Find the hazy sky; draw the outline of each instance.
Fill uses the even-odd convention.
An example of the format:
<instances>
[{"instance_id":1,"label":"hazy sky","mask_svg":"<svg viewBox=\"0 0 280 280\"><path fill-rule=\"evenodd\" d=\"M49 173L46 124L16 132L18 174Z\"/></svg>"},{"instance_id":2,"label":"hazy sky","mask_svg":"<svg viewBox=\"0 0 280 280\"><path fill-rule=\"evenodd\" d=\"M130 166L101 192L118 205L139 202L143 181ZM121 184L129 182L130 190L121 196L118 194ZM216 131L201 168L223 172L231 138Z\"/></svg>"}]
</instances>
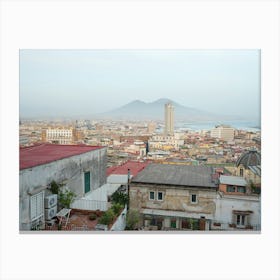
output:
<instances>
[{"instance_id":1,"label":"hazy sky","mask_svg":"<svg viewBox=\"0 0 280 280\"><path fill-rule=\"evenodd\" d=\"M161 98L169 98L182 105L221 114L237 115L247 118L259 118L260 114L260 50L255 50L20 50L20 116L24 117L56 115L65 116L85 115L108 111L137 99L147 102L151 102Z\"/></svg>"}]
</instances>

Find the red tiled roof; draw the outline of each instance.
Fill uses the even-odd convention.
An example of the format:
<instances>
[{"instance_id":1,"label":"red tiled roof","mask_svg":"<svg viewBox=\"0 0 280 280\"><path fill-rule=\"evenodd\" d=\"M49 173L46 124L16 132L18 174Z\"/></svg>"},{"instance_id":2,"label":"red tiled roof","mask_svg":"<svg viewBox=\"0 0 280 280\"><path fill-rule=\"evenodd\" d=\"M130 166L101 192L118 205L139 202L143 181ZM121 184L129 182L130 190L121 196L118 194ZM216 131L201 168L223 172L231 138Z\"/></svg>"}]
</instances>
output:
<instances>
[{"instance_id":1,"label":"red tiled roof","mask_svg":"<svg viewBox=\"0 0 280 280\"><path fill-rule=\"evenodd\" d=\"M37 166L41 165L65 158L81 154L98 149L103 148L102 146L97 146L75 145L68 145L46 144L34 145L36 146L26 147L20 148L20 170Z\"/></svg>"},{"instance_id":2,"label":"red tiled roof","mask_svg":"<svg viewBox=\"0 0 280 280\"><path fill-rule=\"evenodd\" d=\"M123 175L128 173L128 169L130 169L130 174L134 176L135 176L147 166L151 162L144 162L132 161L128 161L123 164L119 166L115 166L108 168L107 169L107 176L114 174Z\"/></svg>"}]
</instances>

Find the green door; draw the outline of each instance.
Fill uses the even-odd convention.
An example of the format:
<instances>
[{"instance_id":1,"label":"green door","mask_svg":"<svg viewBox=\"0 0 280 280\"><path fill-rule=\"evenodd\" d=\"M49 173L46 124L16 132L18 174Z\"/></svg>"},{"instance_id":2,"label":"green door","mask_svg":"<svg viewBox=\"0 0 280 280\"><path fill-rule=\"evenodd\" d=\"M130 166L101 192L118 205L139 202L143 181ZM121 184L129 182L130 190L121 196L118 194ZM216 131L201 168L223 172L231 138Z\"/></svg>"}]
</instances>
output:
<instances>
[{"instance_id":1,"label":"green door","mask_svg":"<svg viewBox=\"0 0 280 280\"><path fill-rule=\"evenodd\" d=\"M85 172L84 175L84 185L85 193L89 192L90 190L90 172Z\"/></svg>"}]
</instances>

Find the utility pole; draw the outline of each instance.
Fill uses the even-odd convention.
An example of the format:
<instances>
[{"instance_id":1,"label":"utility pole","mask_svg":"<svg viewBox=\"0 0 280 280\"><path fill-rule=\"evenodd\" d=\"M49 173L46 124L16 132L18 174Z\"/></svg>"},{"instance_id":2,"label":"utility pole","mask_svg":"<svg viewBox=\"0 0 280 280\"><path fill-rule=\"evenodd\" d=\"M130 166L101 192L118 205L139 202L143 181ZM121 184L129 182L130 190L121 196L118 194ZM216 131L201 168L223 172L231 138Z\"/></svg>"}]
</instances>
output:
<instances>
[{"instance_id":1,"label":"utility pole","mask_svg":"<svg viewBox=\"0 0 280 280\"><path fill-rule=\"evenodd\" d=\"M129 201L130 203L129 198L129 190L130 176L130 169L128 169L128 173L127 184L127 193L128 197L127 208L127 212L129 209Z\"/></svg>"}]
</instances>

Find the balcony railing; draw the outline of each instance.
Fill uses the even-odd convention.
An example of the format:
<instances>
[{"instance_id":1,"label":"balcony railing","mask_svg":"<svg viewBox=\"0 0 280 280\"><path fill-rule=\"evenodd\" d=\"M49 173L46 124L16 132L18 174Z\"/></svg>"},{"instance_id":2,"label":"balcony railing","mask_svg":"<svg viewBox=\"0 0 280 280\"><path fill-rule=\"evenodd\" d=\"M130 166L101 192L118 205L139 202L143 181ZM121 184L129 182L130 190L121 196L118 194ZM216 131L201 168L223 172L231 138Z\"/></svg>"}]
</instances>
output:
<instances>
[{"instance_id":1,"label":"balcony railing","mask_svg":"<svg viewBox=\"0 0 280 280\"><path fill-rule=\"evenodd\" d=\"M106 201L101 201L85 199L75 199L71 205L71 208L75 209L88 210L96 210L107 211L108 209L108 202Z\"/></svg>"}]
</instances>

